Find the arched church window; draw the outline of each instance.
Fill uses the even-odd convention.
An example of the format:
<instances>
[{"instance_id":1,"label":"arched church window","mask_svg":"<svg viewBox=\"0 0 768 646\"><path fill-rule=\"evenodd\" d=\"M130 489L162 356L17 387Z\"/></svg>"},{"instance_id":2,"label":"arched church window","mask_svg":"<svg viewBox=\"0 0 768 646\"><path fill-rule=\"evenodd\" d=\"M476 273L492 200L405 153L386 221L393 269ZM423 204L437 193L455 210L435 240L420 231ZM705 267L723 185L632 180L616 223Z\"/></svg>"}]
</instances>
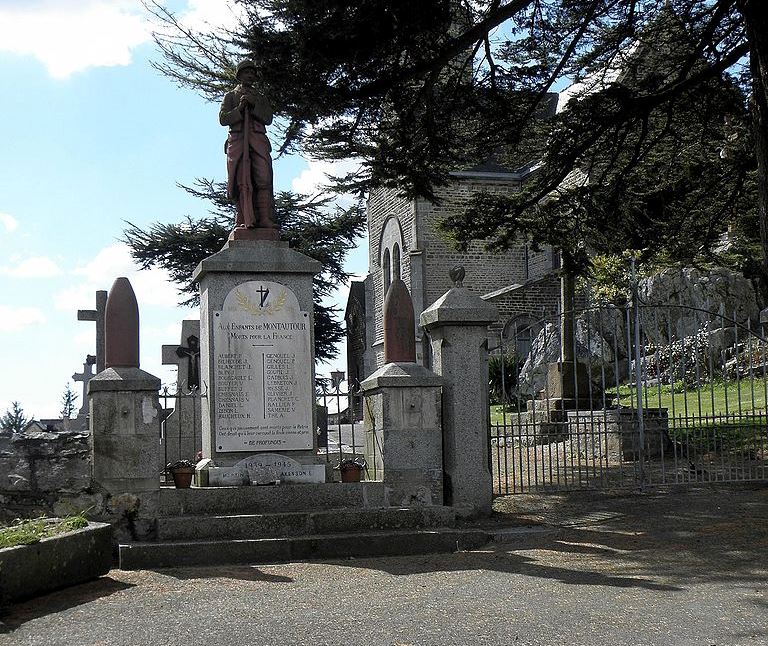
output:
<instances>
[{"instance_id":1,"label":"arched church window","mask_svg":"<svg viewBox=\"0 0 768 646\"><path fill-rule=\"evenodd\" d=\"M382 267L384 286L384 295L385 297L391 282L391 267L390 254L389 249L385 249L383 259Z\"/></svg>"},{"instance_id":2,"label":"arched church window","mask_svg":"<svg viewBox=\"0 0 768 646\"><path fill-rule=\"evenodd\" d=\"M400 255L400 247L396 242L393 247L392 256L392 278L393 280L401 278Z\"/></svg>"}]
</instances>

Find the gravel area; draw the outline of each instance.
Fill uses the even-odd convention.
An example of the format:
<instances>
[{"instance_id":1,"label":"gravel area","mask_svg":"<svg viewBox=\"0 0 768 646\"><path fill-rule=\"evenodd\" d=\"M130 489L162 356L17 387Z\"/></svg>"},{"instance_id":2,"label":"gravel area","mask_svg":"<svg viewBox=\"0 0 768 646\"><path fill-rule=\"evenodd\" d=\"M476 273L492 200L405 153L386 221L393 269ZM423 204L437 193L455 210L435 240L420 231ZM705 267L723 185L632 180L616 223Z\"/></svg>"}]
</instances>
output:
<instances>
[{"instance_id":1,"label":"gravel area","mask_svg":"<svg viewBox=\"0 0 768 646\"><path fill-rule=\"evenodd\" d=\"M0 645L160 645L222 643L230 645L315 644L450 644L727 646L768 644L768 488L679 491L638 495L582 494L497 498L495 516L483 523L508 541L477 551L445 555L379 558L239 567L195 568L129 572L114 570L99 580L7 608L0 615Z\"/></svg>"}]
</instances>

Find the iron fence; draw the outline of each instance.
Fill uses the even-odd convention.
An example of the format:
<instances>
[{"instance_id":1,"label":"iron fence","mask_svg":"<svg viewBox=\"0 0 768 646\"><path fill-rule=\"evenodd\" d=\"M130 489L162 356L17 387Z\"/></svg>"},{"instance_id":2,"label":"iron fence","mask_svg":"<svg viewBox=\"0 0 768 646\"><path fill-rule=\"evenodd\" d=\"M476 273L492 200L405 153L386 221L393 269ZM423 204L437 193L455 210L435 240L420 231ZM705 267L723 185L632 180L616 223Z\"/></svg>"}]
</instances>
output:
<instances>
[{"instance_id":1,"label":"iron fence","mask_svg":"<svg viewBox=\"0 0 768 646\"><path fill-rule=\"evenodd\" d=\"M344 460L357 460L369 472L365 460L365 437L360 416L362 409L363 396L358 383L351 383L347 389L341 389L326 380L320 380L315 392L317 419L318 453L337 468Z\"/></svg>"},{"instance_id":2,"label":"iron fence","mask_svg":"<svg viewBox=\"0 0 768 646\"><path fill-rule=\"evenodd\" d=\"M163 386L159 394L163 407L160 433L161 455L160 471L161 475L161 482L166 484L174 482L167 468L169 464L181 460L188 460L194 462L202 455L201 409L202 401L208 395L197 386L189 388L184 386L171 392L169 386Z\"/></svg>"},{"instance_id":3,"label":"iron fence","mask_svg":"<svg viewBox=\"0 0 768 646\"><path fill-rule=\"evenodd\" d=\"M490 423L491 463L496 494L609 487L638 488L677 484L766 480L768 452L768 386L765 338L748 319L740 323L726 314L682 305L599 307L574 311L569 322L565 316L526 322L525 326L506 325L490 361L491 418ZM564 361L560 337L563 329L567 334L573 361ZM519 349L528 345L529 350L524 357Z\"/></svg>"}]
</instances>

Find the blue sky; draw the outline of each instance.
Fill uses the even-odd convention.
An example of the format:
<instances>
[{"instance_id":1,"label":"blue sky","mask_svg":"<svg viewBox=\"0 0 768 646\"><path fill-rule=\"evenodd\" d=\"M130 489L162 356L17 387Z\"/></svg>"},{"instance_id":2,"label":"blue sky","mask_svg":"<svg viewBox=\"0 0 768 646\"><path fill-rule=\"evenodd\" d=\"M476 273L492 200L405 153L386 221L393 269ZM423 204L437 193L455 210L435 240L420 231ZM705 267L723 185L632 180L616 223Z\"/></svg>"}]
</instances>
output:
<instances>
[{"instance_id":1,"label":"blue sky","mask_svg":"<svg viewBox=\"0 0 768 646\"><path fill-rule=\"evenodd\" d=\"M186 195L175 182L191 183L195 177L225 178L222 144L227 132L218 123L218 107L176 86L153 70L148 61L157 57L139 0L0 0L0 76L3 88L0 115L0 353L4 369L0 373L0 413L19 400L28 415L56 418L66 383L81 391L70 379L95 347L94 323L77 322L76 310L94 307L96 289L109 289L116 276L129 276L138 297L141 319L141 367L171 384L175 379L174 370L161 365L160 345L178 342L182 318L198 318L198 312L179 308L176 289L161 271L138 272L120 239L126 220L141 226L157 221L170 222L205 213L205 204ZM291 189L312 193L328 167L296 157L275 161L276 190ZM224 0L180 0L171 4L191 24L219 24L229 16ZM366 271L367 253L363 244L351 257L347 267L358 274ZM320 371L344 367L343 353L331 366L320 366ZM344 303L346 289L336 297Z\"/></svg>"}]
</instances>

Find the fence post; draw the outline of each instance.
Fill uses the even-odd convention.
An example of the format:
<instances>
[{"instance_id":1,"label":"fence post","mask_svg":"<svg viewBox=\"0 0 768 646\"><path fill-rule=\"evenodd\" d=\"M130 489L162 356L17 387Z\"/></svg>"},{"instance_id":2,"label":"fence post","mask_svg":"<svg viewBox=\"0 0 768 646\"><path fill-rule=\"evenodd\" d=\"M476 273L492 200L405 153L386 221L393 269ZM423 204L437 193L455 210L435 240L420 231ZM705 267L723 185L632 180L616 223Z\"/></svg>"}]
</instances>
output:
<instances>
[{"instance_id":1,"label":"fence post","mask_svg":"<svg viewBox=\"0 0 768 646\"><path fill-rule=\"evenodd\" d=\"M638 281L636 275L635 256L633 255L631 259L632 299L634 314L634 352L637 409L640 473L640 488L642 489L645 484L645 437L642 384L642 375L640 345L640 311Z\"/></svg>"},{"instance_id":2,"label":"fence post","mask_svg":"<svg viewBox=\"0 0 768 646\"><path fill-rule=\"evenodd\" d=\"M462 286L463 268L454 268L450 274L456 285L420 315L420 325L428 331L431 342L434 371L444 379L443 394L443 437L446 504L457 508L468 515L480 515L490 513L493 489L490 462L487 325L498 318L497 309Z\"/></svg>"}]
</instances>

